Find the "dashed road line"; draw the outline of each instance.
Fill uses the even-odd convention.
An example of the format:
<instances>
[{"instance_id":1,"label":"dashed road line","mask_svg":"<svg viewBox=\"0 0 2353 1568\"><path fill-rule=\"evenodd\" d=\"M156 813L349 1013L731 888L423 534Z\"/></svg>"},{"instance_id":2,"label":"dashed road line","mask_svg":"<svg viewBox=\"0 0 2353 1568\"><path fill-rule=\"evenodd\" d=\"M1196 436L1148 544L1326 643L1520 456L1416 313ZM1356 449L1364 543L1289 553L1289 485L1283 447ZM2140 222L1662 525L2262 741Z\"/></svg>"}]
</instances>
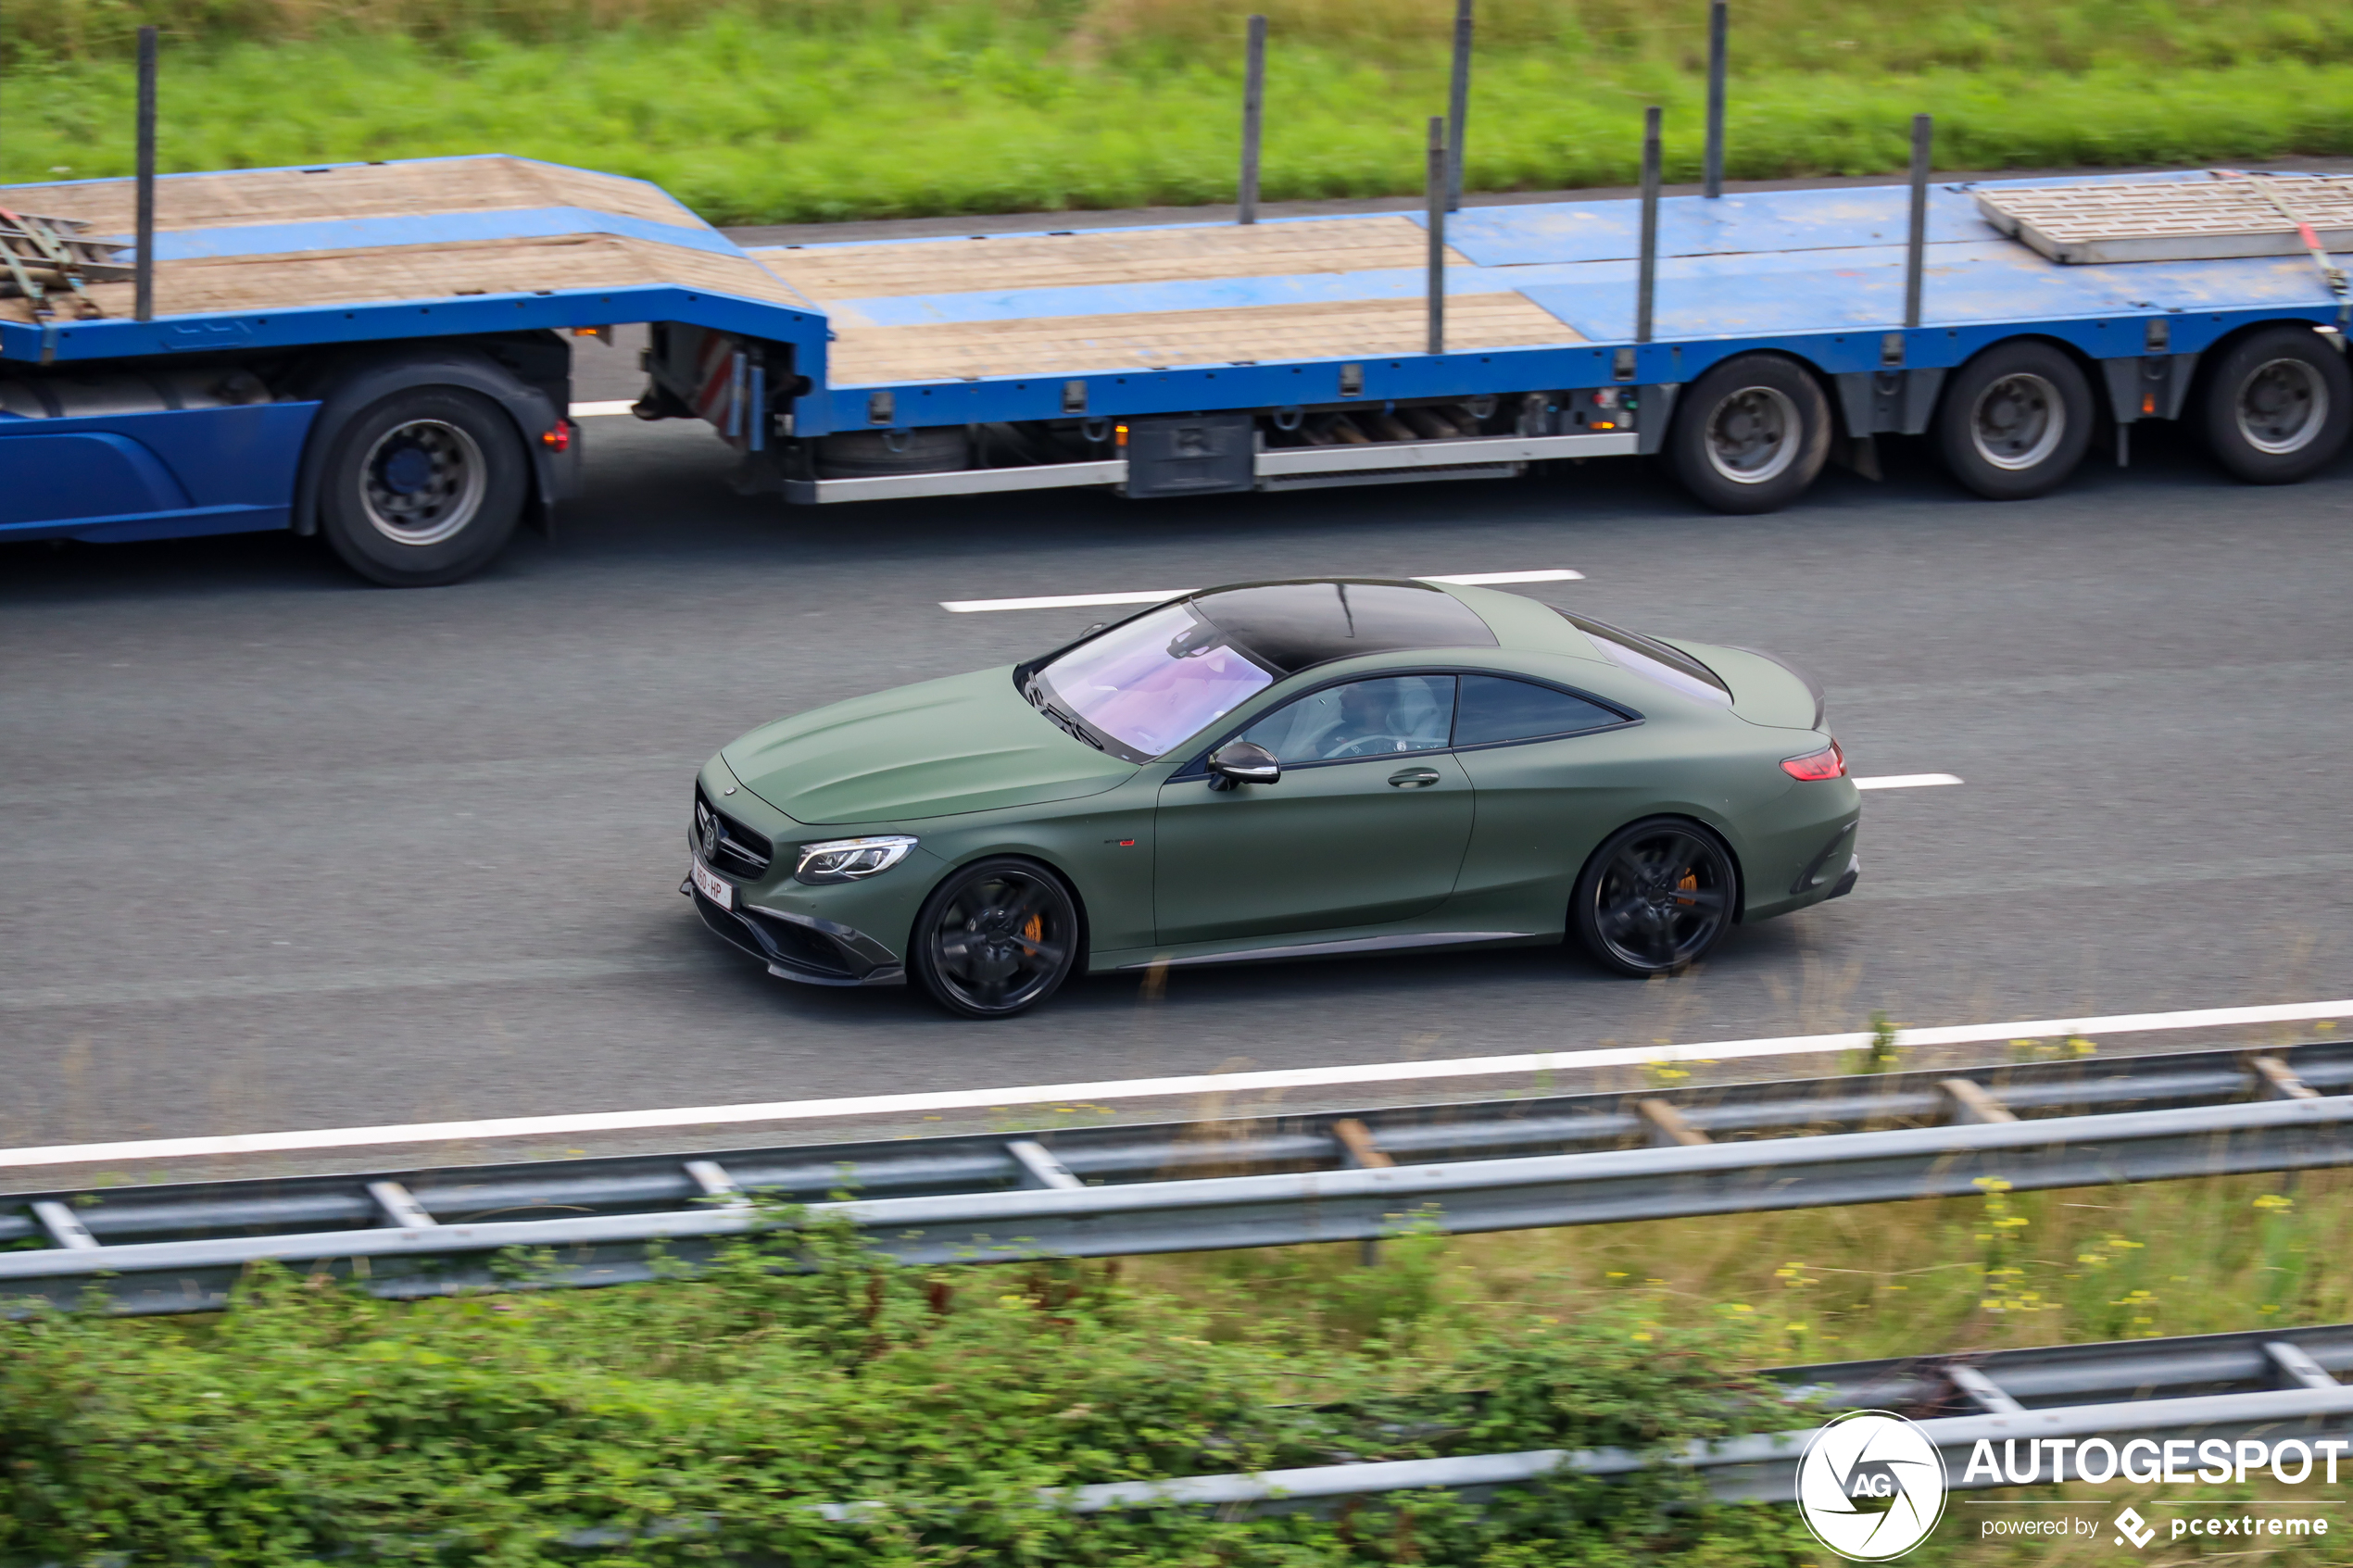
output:
<instances>
[{"instance_id":1,"label":"dashed road line","mask_svg":"<svg viewBox=\"0 0 2353 1568\"><path fill-rule=\"evenodd\" d=\"M940 608L959 614L1161 603L1197 591L1191 588L948 601L940 601ZM1569 569L1554 568L1519 571L1422 576L1414 581L1457 585L1493 585L1582 580L1584 573Z\"/></svg>"},{"instance_id":2,"label":"dashed road line","mask_svg":"<svg viewBox=\"0 0 2353 1568\"><path fill-rule=\"evenodd\" d=\"M1961 784L1965 782L1958 776L1947 773L1920 773L1915 774L1853 778L1853 784L1859 790L1915 788Z\"/></svg>"}]
</instances>

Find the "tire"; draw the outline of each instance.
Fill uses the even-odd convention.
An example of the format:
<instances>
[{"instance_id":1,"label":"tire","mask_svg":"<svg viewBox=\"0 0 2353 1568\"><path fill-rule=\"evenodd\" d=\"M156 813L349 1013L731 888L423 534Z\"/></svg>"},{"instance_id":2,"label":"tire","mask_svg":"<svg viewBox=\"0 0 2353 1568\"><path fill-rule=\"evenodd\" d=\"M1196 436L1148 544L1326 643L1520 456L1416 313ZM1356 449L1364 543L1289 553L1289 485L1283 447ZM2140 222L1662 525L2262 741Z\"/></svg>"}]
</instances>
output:
<instances>
[{"instance_id":1,"label":"tire","mask_svg":"<svg viewBox=\"0 0 2353 1568\"><path fill-rule=\"evenodd\" d=\"M2199 412L2208 446L2223 468L2240 480L2255 483L2288 483L2307 479L2336 458L2353 426L2353 378L2341 353L2330 347L2308 324L2279 324L2249 332L2213 361L2205 376Z\"/></svg>"},{"instance_id":2,"label":"tire","mask_svg":"<svg viewBox=\"0 0 2353 1568\"><path fill-rule=\"evenodd\" d=\"M1669 462L1682 486L1702 504L1726 514L1756 514L1779 509L1801 495L1818 475L1829 454L1831 433L1830 403L1813 376L1793 361L1773 355L1751 354L1729 359L1702 374L1681 399L1667 444Z\"/></svg>"},{"instance_id":3,"label":"tire","mask_svg":"<svg viewBox=\"0 0 2353 1568\"><path fill-rule=\"evenodd\" d=\"M2088 449L2096 415L2089 383L2076 362L2059 347L2032 340L2013 340L1988 347L1962 367L1946 384L1936 418L1936 440L1945 469L1960 484L1982 497L1998 500L2026 499L2050 492L2073 473Z\"/></svg>"},{"instance_id":4,"label":"tire","mask_svg":"<svg viewBox=\"0 0 2353 1568\"><path fill-rule=\"evenodd\" d=\"M1036 861L1000 856L961 868L935 888L917 916L910 944L910 966L920 987L946 1010L969 1018L1006 1018L1026 1011L1053 995L1077 965L1084 943L1076 904L1061 878Z\"/></svg>"},{"instance_id":5,"label":"tire","mask_svg":"<svg viewBox=\"0 0 2353 1568\"><path fill-rule=\"evenodd\" d=\"M510 416L483 394L451 386L426 386L399 391L361 410L334 434L321 472L320 530L337 556L356 572L380 584L400 587L440 585L465 578L487 563L510 540L529 494L528 458Z\"/></svg>"},{"instance_id":6,"label":"tire","mask_svg":"<svg viewBox=\"0 0 2353 1568\"><path fill-rule=\"evenodd\" d=\"M864 478L958 470L971 467L971 441L964 426L947 426L901 431L858 431L827 435L818 440L814 456L816 475L821 479Z\"/></svg>"},{"instance_id":7,"label":"tire","mask_svg":"<svg viewBox=\"0 0 2353 1568\"><path fill-rule=\"evenodd\" d=\"M1569 924L1590 955L1604 968L1636 978L1675 973L1706 958L1732 922L1739 895L1737 872L1729 851L1711 832L1686 819L1661 817L1637 822L1613 834L1592 855L1577 882Z\"/></svg>"}]
</instances>

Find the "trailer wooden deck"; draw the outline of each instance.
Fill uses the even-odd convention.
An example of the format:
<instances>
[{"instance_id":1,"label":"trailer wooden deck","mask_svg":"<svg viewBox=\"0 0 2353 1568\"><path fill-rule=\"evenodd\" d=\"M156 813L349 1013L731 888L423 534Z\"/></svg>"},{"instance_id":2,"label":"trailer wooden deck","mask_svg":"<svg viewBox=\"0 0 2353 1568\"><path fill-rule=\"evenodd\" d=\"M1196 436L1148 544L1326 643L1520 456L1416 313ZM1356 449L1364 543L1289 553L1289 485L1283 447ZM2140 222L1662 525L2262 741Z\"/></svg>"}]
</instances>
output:
<instances>
[{"instance_id":1,"label":"trailer wooden deck","mask_svg":"<svg viewBox=\"0 0 2353 1568\"><path fill-rule=\"evenodd\" d=\"M969 383L1399 358L1424 351L1428 234L1418 213L743 249L648 182L500 156L166 177L157 182L157 311L164 319L413 304L668 287L799 312L790 329L738 309L726 331L802 342L813 371L815 338L830 331L823 382L837 390ZM1925 259L1927 321L1939 328L2313 304L2320 280L2293 234L2264 200L2191 172L2127 180L1931 186ZM1908 192L1895 186L1672 198L1661 204L1655 336L1662 343L1813 342L1817 353L1901 325ZM1630 200L1484 205L1451 216L1444 253L1448 355L1629 342L1632 332L1640 209ZM2062 257L2037 253L2035 224L2169 204L2233 207L2226 226L2261 231L2193 260L2117 261L2078 236ZM128 243L133 184L115 179L0 189L0 207L80 221ZM107 319L130 315L132 284L107 282L89 290ZM2288 191L2296 201L2341 200L2346 181ZM0 320L31 321L26 300L6 298Z\"/></svg>"},{"instance_id":2,"label":"trailer wooden deck","mask_svg":"<svg viewBox=\"0 0 2353 1568\"><path fill-rule=\"evenodd\" d=\"M809 303L667 194L644 182L513 157L496 156L164 177L157 182L155 308L160 317L670 284L806 308ZM127 245L135 225L135 182L109 180L0 187L0 207L36 217L73 220ZM132 313L132 283L90 284L90 298L110 319ZM29 301L0 297L0 320L31 321Z\"/></svg>"}]
</instances>

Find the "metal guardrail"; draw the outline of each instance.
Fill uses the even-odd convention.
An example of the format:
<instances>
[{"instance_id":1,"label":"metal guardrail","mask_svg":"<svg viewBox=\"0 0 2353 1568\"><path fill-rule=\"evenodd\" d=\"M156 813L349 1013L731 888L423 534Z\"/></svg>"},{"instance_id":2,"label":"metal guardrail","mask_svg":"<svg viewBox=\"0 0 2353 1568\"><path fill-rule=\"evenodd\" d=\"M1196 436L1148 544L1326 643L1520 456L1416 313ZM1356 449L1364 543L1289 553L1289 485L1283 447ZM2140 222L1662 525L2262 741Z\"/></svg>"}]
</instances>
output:
<instances>
[{"instance_id":1,"label":"metal guardrail","mask_svg":"<svg viewBox=\"0 0 2353 1568\"><path fill-rule=\"evenodd\" d=\"M1557 1449L1106 1484L1076 1487L1048 1499L1076 1512L1095 1512L1150 1506L1212 1506L1248 1513L1327 1508L1347 1498L1436 1487L1473 1497L1565 1472L1607 1479L1630 1474L1655 1462L1626 1451ZM1953 1489L2009 1484L1965 1477L1968 1461L1978 1441L2036 1438L2234 1437L2259 1430L2275 1442L2284 1436L2353 1430L2353 1388L2341 1386L2082 1405L2061 1410L1933 1418L1918 1424L1938 1449ZM1797 1465L1810 1430L1795 1430L1693 1446L1666 1461L1699 1472L1712 1494L1721 1500L1789 1502L1794 1499ZM861 1505L830 1505L830 1517L853 1517Z\"/></svg>"},{"instance_id":2,"label":"metal guardrail","mask_svg":"<svg viewBox=\"0 0 2353 1568\"><path fill-rule=\"evenodd\" d=\"M1858 1408L1892 1409L1915 1419L1938 1450L1953 1490L2010 1485L2006 1479L1969 1478L1969 1462L1980 1440L2106 1437L2120 1449L2133 1438L2231 1438L2259 1431L2271 1441L2353 1430L2353 1388L2337 1384L2332 1373L2353 1366L2353 1323L2318 1327L1770 1369L1764 1374L1828 1413ZM1231 1515L1294 1512L1330 1512L1352 1499L1435 1488L1473 1499L1567 1473L1604 1479L1629 1476L1662 1461L1629 1451L1545 1449L1089 1485L1040 1491L1041 1503L1081 1514L1159 1507L1214 1507ZM1691 1469L1720 1500L1789 1502L1795 1497L1795 1470L1811 1430L1797 1429L1691 1445L1662 1462ZM813 1504L813 1511L837 1521L880 1517L884 1504ZM585 1548L627 1545L629 1533L599 1528L573 1533L565 1543ZM655 1528L672 1534L693 1527L674 1524Z\"/></svg>"},{"instance_id":3,"label":"metal guardrail","mask_svg":"<svg viewBox=\"0 0 2353 1568\"><path fill-rule=\"evenodd\" d=\"M272 1259L357 1277L383 1297L442 1294L500 1284L495 1255L510 1248L547 1248L553 1263L534 1284L590 1286L653 1278L652 1249L690 1265L730 1237L774 1222L745 1195L770 1192L855 1223L877 1248L911 1262L989 1261L1041 1254L1095 1256L1380 1237L1420 1211L1451 1231L1502 1230L1961 1195L1995 1177L2019 1189L2353 1164L2353 1043L2319 1043L2259 1054L2213 1051L1911 1073L1386 1109L1354 1113L505 1165L24 1194L0 1220L0 1298L33 1295L64 1304L101 1284L122 1312L217 1309L245 1264Z\"/></svg>"}]
</instances>

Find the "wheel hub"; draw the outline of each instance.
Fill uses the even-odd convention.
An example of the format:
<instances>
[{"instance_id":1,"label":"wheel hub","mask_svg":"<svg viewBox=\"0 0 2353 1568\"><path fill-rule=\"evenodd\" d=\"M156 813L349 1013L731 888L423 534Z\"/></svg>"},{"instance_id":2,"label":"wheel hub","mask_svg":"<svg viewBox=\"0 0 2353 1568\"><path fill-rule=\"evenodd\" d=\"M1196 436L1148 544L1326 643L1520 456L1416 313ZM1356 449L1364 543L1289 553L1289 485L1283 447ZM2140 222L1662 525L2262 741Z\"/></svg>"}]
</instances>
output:
<instances>
[{"instance_id":1,"label":"wheel hub","mask_svg":"<svg viewBox=\"0 0 2353 1568\"><path fill-rule=\"evenodd\" d=\"M2317 436L2327 416L2327 388L2311 367L2297 359L2277 358L2258 368L2244 383L2238 401L2238 420L2242 433L2251 446L2268 454L2282 455L2300 450Z\"/></svg>"},{"instance_id":2,"label":"wheel hub","mask_svg":"<svg viewBox=\"0 0 2353 1568\"><path fill-rule=\"evenodd\" d=\"M1716 406L1706 430L1706 454L1711 466L1723 477L1743 484L1758 484L1777 477L1795 460L1797 442L1793 438L1799 422L1794 406L1785 394L1769 386L1750 386L1729 395Z\"/></svg>"},{"instance_id":3,"label":"wheel hub","mask_svg":"<svg viewBox=\"0 0 2353 1568\"><path fill-rule=\"evenodd\" d=\"M487 490L487 469L481 448L465 430L441 420L421 419L396 425L377 439L361 469L360 495L369 522L381 536L415 548L437 544L455 536L475 519Z\"/></svg>"},{"instance_id":4,"label":"wheel hub","mask_svg":"<svg viewBox=\"0 0 2353 1568\"><path fill-rule=\"evenodd\" d=\"M1994 381L1979 396L1970 420L1972 440L1980 458L1995 468L2016 470L2034 468L2059 448L2066 428L2066 413L2056 387L2041 375L2021 371Z\"/></svg>"}]
</instances>

